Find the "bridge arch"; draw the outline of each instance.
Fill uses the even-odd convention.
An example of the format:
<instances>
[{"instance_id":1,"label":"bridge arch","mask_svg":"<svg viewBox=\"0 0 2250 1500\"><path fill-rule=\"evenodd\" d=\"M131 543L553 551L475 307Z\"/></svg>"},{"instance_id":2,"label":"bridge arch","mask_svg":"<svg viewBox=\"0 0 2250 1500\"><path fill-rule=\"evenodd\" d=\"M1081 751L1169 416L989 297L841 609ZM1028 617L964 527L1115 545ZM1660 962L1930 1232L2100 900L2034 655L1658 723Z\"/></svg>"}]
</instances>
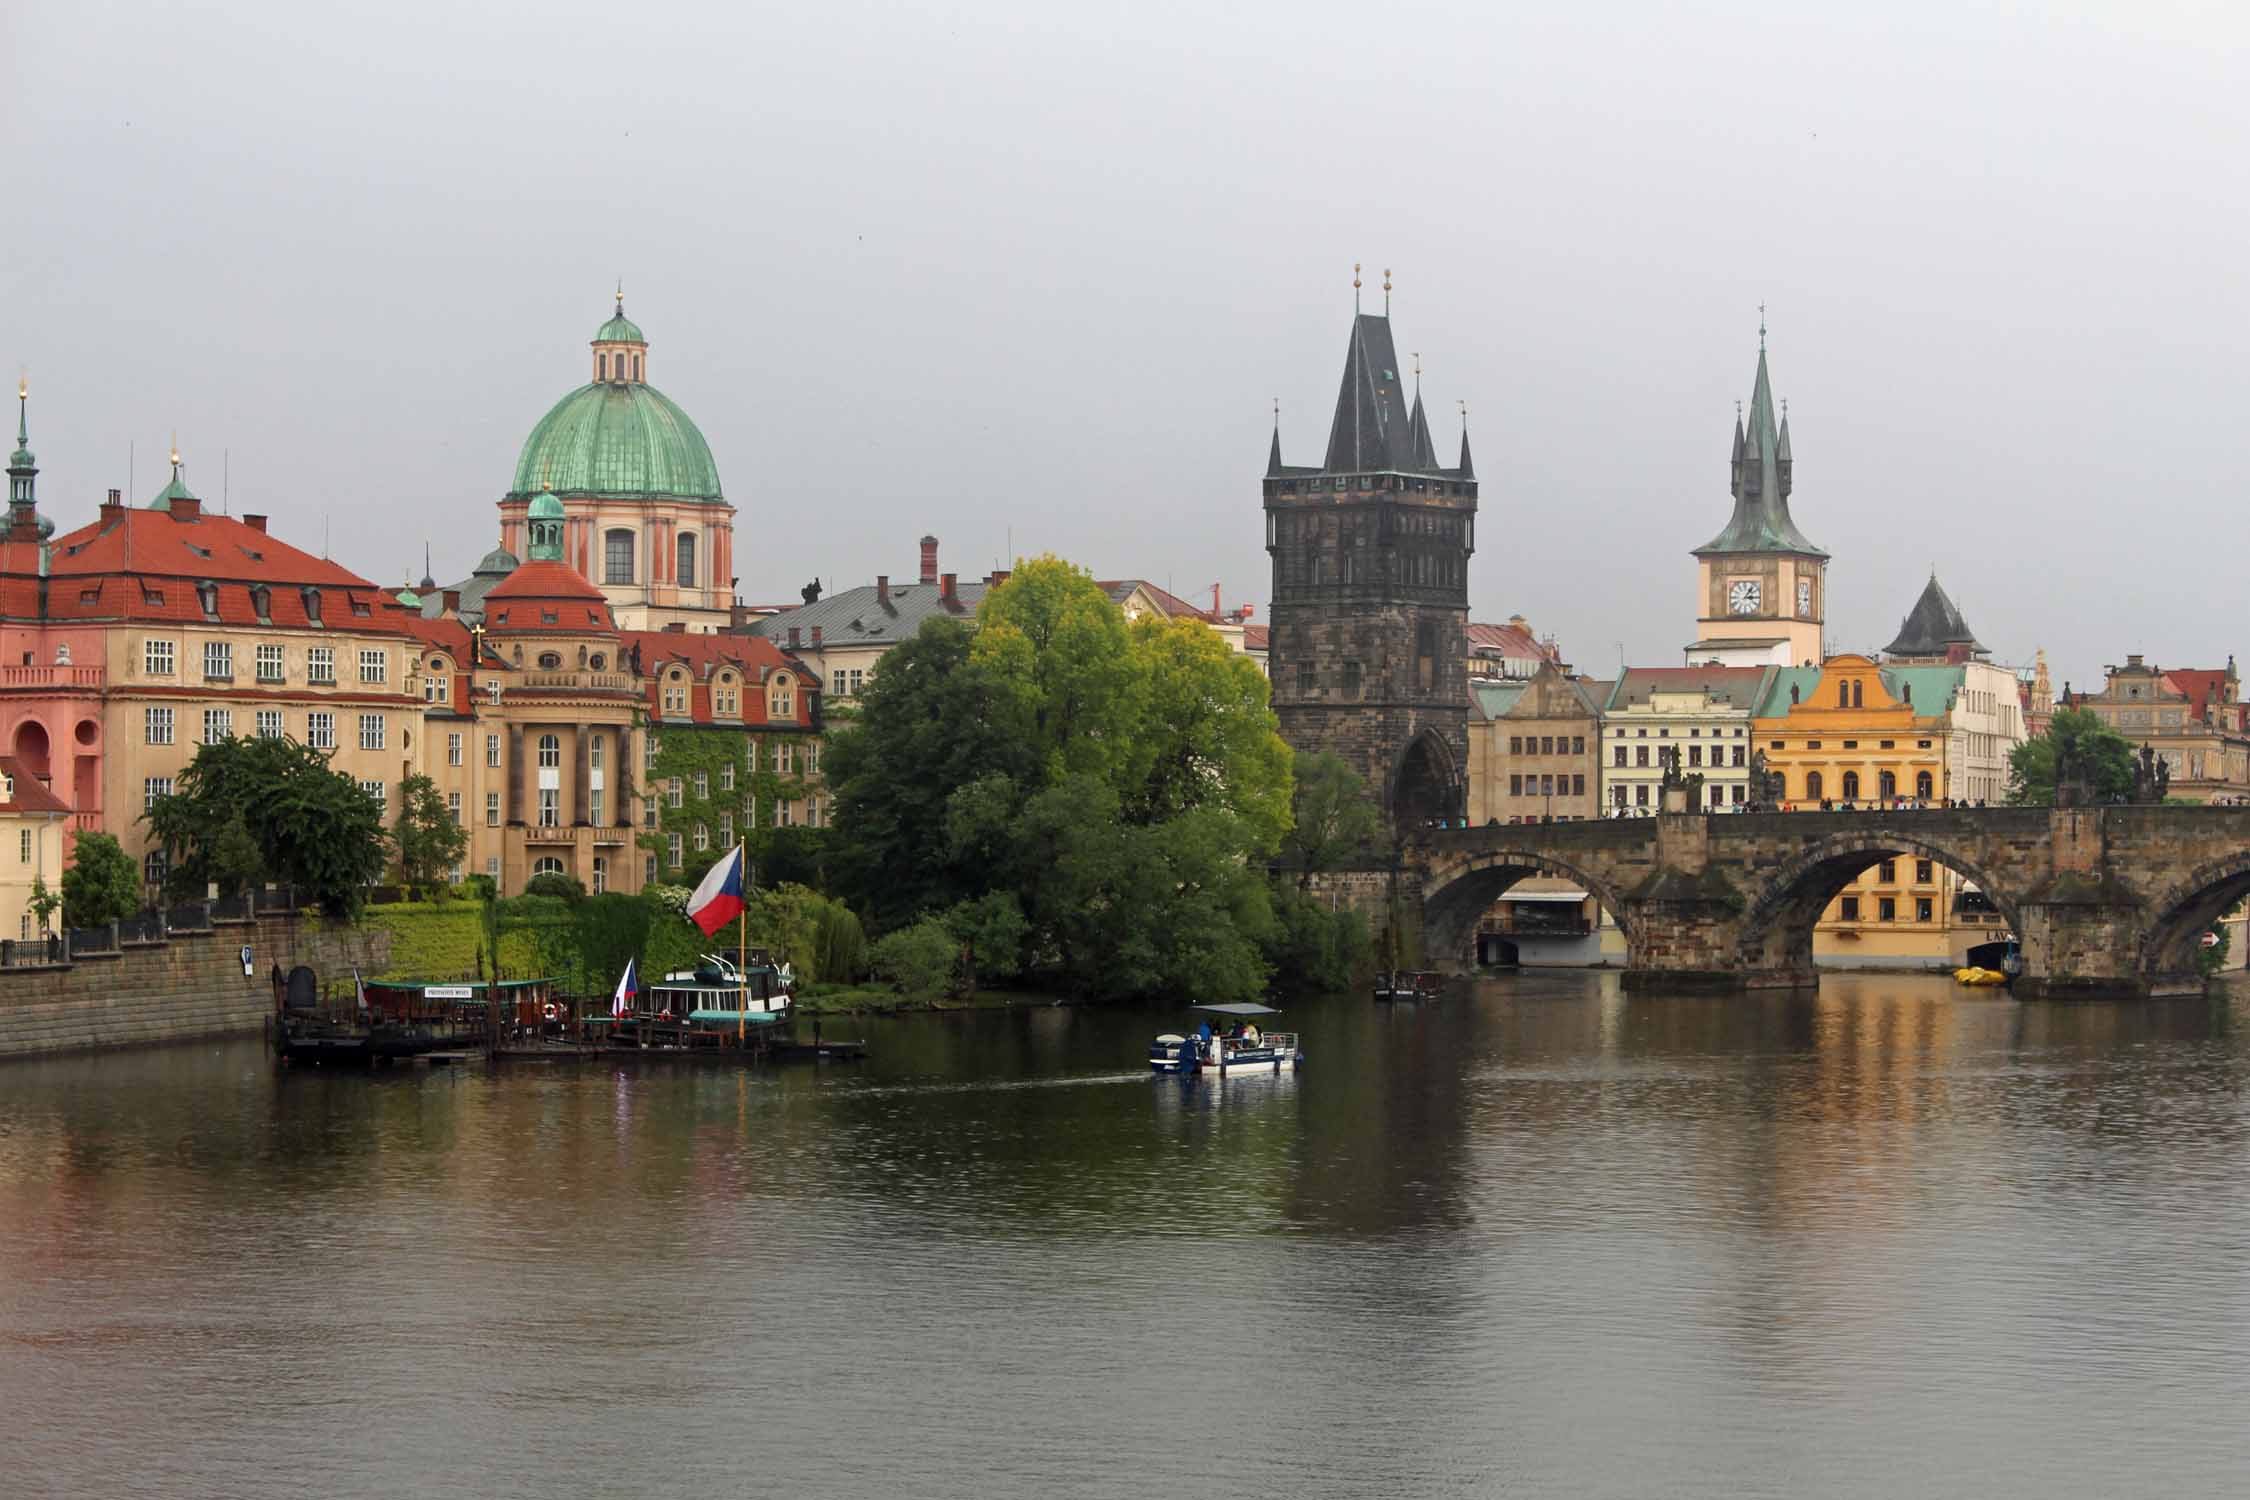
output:
<instances>
[{"instance_id":1,"label":"bridge arch","mask_svg":"<svg viewBox=\"0 0 2250 1500\"><path fill-rule=\"evenodd\" d=\"M2147 919L2137 960L2137 971L2147 980L2196 974L2197 952L2202 934L2214 926L2227 911L2250 894L2250 849L2205 864L2167 888L2146 906Z\"/></svg>"},{"instance_id":2,"label":"bridge arch","mask_svg":"<svg viewBox=\"0 0 2250 1500\"><path fill-rule=\"evenodd\" d=\"M1828 905L1863 871L1884 860L1905 857L1929 859L1972 881L2000 912L2020 939L2024 931L2017 894L1996 880L1982 862L1949 843L1927 837L1890 819L1870 815L1867 826L1832 833L1802 848L1771 871L1753 895L1740 927L1739 962L1745 970L1795 974L1809 981L1815 977L1812 948L1815 927Z\"/></svg>"},{"instance_id":3,"label":"bridge arch","mask_svg":"<svg viewBox=\"0 0 2250 1500\"><path fill-rule=\"evenodd\" d=\"M1430 962L1474 967L1476 931L1481 918L1506 891L1523 879L1542 876L1571 880L1592 895L1625 933L1629 952L1638 944L1633 916L1611 883L1580 863L1522 849L1483 850L1440 862L1425 872L1423 894L1423 946Z\"/></svg>"}]
</instances>

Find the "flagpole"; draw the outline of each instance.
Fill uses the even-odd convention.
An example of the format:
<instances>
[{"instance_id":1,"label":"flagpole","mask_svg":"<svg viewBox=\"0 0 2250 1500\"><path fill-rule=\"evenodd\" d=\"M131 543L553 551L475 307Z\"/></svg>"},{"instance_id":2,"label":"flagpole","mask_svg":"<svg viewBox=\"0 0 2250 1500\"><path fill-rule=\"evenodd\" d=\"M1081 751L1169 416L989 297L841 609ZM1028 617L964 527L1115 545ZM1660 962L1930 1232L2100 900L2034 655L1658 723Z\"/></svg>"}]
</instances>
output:
<instances>
[{"instance_id":1,"label":"flagpole","mask_svg":"<svg viewBox=\"0 0 2250 1500\"><path fill-rule=\"evenodd\" d=\"M743 893L742 910L737 914L738 930L738 1048L746 1047L747 986L746 965L747 917L747 888ZM738 839L737 855L737 881L743 881L745 840Z\"/></svg>"}]
</instances>

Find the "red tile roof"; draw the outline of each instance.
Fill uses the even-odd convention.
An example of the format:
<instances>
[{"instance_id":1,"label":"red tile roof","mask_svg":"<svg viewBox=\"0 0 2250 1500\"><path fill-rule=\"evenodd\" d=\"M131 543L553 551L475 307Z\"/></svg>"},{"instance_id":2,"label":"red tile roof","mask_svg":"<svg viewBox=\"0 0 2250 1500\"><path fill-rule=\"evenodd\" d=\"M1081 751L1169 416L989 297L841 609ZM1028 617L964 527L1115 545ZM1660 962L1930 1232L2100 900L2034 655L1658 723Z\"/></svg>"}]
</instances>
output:
<instances>
[{"instance_id":1,"label":"red tile roof","mask_svg":"<svg viewBox=\"0 0 2250 1500\"><path fill-rule=\"evenodd\" d=\"M486 627L490 634L611 632L615 627L604 595L575 570L560 561L543 559L522 563L483 597Z\"/></svg>"},{"instance_id":2,"label":"red tile roof","mask_svg":"<svg viewBox=\"0 0 2250 1500\"><path fill-rule=\"evenodd\" d=\"M2190 710L2196 718L2209 722L2208 707L2215 702L2225 706L2226 680L2229 674L2225 669L2183 669L2173 668L2163 674L2166 682L2188 699Z\"/></svg>"},{"instance_id":3,"label":"red tile roof","mask_svg":"<svg viewBox=\"0 0 2250 1500\"><path fill-rule=\"evenodd\" d=\"M0 801L0 813L69 813L70 807L14 756L0 756L0 772L12 779L14 790L13 797Z\"/></svg>"},{"instance_id":4,"label":"red tile roof","mask_svg":"<svg viewBox=\"0 0 2250 1500\"><path fill-rule=\"evenodd\" d=\"M1475 654L1491 654L1529 660L1556 659L1556 649L1539 641L1528 628L1514 623L1496 624L1470 622L1466 627L1467 641Z\"/></svg>"},{"instance_id":5,"label":"red tile roof","mask_svg":"<svg viewBox=\"0 0 2250 1500\"><path fill-rule=\"evenodd\" d=\"M1270 626L1244 625L1244 645L1246 651L1264 651L1270 648Z\"/></svg>"}]
</instances>

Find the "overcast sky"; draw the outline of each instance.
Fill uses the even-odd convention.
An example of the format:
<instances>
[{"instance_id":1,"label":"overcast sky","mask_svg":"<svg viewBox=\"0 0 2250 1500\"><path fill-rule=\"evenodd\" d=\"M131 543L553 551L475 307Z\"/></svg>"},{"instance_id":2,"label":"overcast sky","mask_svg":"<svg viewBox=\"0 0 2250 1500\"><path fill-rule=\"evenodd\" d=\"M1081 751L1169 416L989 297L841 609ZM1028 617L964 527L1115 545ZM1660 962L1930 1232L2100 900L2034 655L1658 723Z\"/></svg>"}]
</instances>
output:
<instances>
[{"instance_id":1,"label":"overcast sky","mask_svg":"<svg viewBox=\"0 0 2250 1500\"><path fill-rule=\"evenodd\" d=\"M2163 664L2215 664L2243 646L2245 220L2250 12L2226 3L1540 5L876 4L115 4L0 6L0 363L30 370L43 509L72 527L111 485L153 494L174 427L200 493L272 515L276 531L387 583L420 572L425 537L446 580L488 548L523 435L588 370L587 344L620 273L658 385L701 424L738 512L740 594L756 602L913 571L919 534L939 534L946 568L981 574L1013 547L1265 608L1259 485L1275 397L1290 462L1318 462L1346 345L1352 261L1394 269L1397 345L1419 352L1443 452L1466 399L1483 490L1473 616L1526 615L1586 671L1675 662L1695 632L1691 550L1723 525L1733 403L1749 395L1763 301L1777 391L1791 401L1800 527L1832 554L1830 632L1839 649L1884 644L1934 564L1983 641L2011 662L2047 646L2059 686L2139 649Z\"/></svg>"}]
</instances>

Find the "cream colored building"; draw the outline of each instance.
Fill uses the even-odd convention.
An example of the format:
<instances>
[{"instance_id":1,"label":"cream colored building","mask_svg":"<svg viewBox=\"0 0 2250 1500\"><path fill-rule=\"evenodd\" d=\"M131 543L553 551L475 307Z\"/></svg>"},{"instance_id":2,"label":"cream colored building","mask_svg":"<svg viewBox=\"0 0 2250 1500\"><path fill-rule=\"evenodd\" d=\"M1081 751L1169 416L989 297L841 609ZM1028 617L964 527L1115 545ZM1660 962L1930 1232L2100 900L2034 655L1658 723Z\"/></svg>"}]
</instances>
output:
<instances>
[{"instance_id":1,"label":"cream colored building","mask_svg":"<svg viewBox=\"0 0 2250 1500\"><path fill-rule=\"evenodd\" d=\"M65 865L65 837L69 820L69 807L13 756L0 756L0 938L29 941L59 927L60 913L43 929L31 906L35 892L42 884L46 891L59 899Z\"/></svg>"},{"instance_id":2,"label":"cream colored building","mask_svg":"<svg viewBox=\"0 0 2250 1500\"><path fill-rule=\"evenodd\" d=\"M1652 816L1660 808L1665 750L1678 749L1683 774L1702 776L1705 808L1713 812L1746 806L1753 755L1751 724L1775 669L1770 667L1633 668L1620 675L1602 708L1601 802L1608 816Z\"/></svg>"}]
</instances>

